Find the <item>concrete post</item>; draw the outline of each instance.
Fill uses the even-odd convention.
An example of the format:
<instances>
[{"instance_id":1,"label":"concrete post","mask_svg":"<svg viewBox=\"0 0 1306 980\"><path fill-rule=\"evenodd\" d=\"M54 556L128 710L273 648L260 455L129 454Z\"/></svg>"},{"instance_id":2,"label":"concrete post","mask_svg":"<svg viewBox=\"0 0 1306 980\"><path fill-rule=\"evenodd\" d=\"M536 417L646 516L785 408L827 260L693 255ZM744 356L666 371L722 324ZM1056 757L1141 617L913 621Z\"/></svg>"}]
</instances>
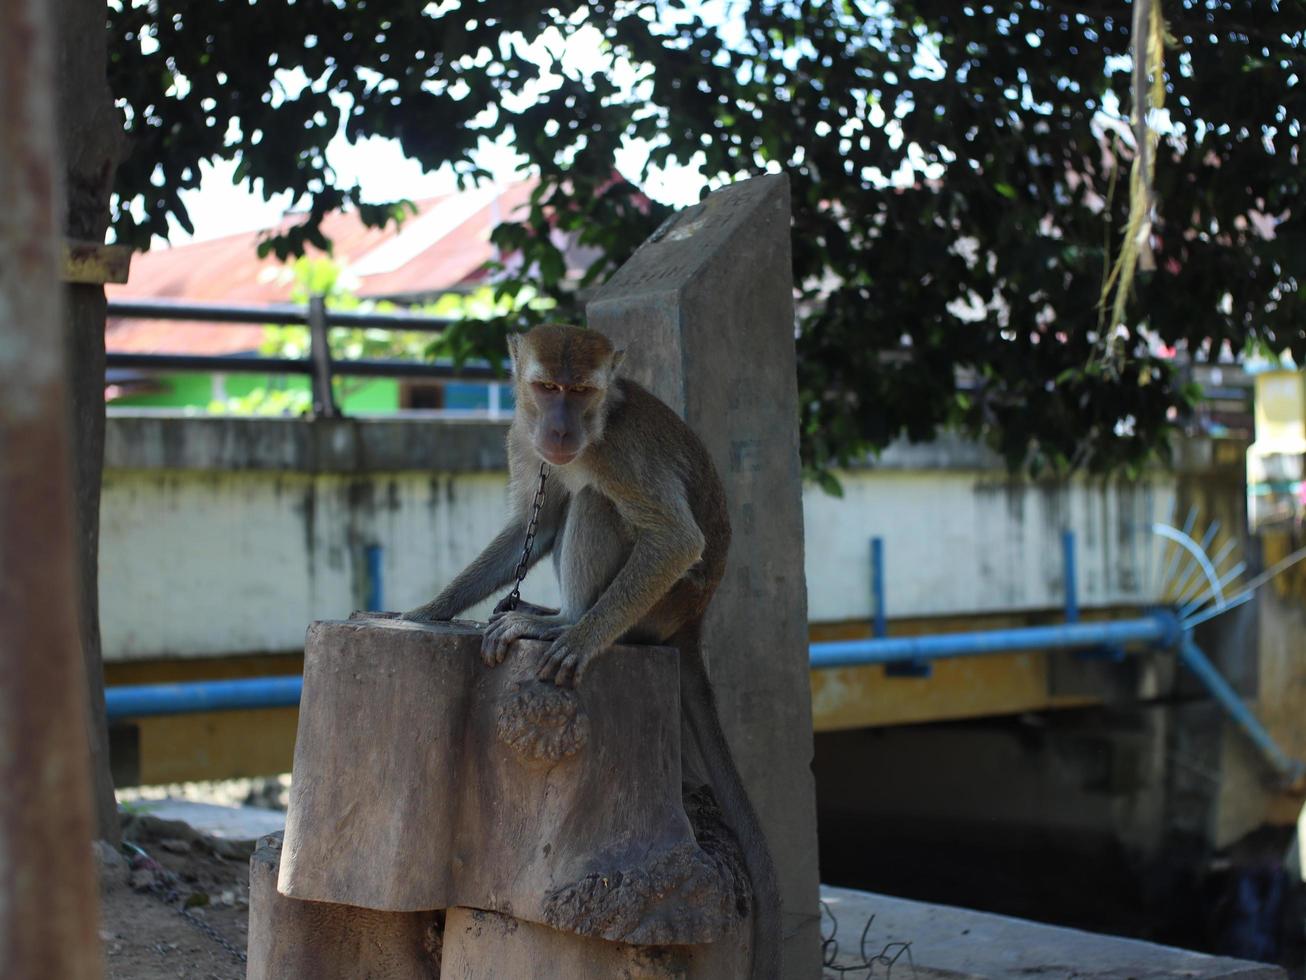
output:
<instances>
[{"instance_id":1,"label":"concrete post","mask_svg":"<svg viewBox=\"0 0 1306 980\"><path fill-rule=\"evenodd\" d=\"M0 959L0 971L7 977L89 980L102 974L96 935L96 889L91 856L91 804L88 775L86 678L79 643L67 369L61 330L58 233L59 183L56 150L52 14L44 0L0 0L0 200L0 474L0 727Z\"/></svg>"},{"instance_id":2,"label":"concrete post","mask_svg":"<svg viewBox=\"0 0 1306 980\"><path fill-rule=\"evenodd\" d=\"M682 414L710 450L725 483L733 531L728 568L707 615L704 644L723 723L742 776L769 839L778 872L785 917L784 977L813 978L819 975L819 919L814 794L810 765L813 752L804 573L788 182L782 174L735 183L675 216L652 236L587 305L588 323L628 349L624 370Z\"/></svg>"}]
</instances>

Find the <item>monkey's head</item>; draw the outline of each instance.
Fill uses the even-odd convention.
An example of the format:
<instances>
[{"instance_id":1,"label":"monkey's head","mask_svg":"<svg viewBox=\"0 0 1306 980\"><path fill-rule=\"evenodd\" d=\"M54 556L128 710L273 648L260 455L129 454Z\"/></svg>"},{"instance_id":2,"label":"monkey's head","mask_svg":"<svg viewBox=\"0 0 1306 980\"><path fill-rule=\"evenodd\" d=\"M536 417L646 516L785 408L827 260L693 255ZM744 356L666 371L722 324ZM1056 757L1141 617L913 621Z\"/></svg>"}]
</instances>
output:
<instances>
[{"instance_id":1,"label":"monkey's head","mask_svg":"<svg viewBox=\"0 0 1306 980\"><path fill-rule=\"evenodd\" d=\"M526 425L536 452L551 465L564 465L576 459L589 444L601 438L610 403L610 395L623 352L615 349L606 337L594 331L568 325L550 324L508 338L515 379L517 420Z\"/></svg>"}]
</instances>

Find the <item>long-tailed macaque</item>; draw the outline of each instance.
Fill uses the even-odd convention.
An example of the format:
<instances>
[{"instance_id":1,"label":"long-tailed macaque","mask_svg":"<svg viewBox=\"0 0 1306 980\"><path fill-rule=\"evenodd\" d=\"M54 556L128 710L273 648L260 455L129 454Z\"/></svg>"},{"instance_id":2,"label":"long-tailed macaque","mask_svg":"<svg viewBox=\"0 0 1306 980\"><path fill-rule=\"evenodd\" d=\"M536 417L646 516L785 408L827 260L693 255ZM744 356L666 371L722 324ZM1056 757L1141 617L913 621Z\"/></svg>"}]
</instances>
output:
<instances>
[{"instance_id":1,"label":"long-tailed macaque","mask_svg":"<svg viewBox=\"0 0 1306 980\"><path fill-rule=\"evenodd\" d=\"M640 385L617 375L622 356L601 333L570 326L548 325L509 338L517 407L507 438L513 517L487 548L432 601L403 615L417 621L446 621L512 582L530 520L541 460L551 468L538 521L532 563L552 550L563 596L560 611L522 605L511 611L497 611L482 641L482 655L487 666L501 664L512 641L525 637L551 640L537 676L565 687L580 684L591 661L617 642L674 645L681 653L681 699L686 731L700 757L724 815L741 846L754 894L753 977L777 976L780 938L779 902L770 855L755 814L741 784L722 731L699 647L703 615L724 571L731 532L722 483L702 443L677 414Z\"/></svg>"}]
</instances>

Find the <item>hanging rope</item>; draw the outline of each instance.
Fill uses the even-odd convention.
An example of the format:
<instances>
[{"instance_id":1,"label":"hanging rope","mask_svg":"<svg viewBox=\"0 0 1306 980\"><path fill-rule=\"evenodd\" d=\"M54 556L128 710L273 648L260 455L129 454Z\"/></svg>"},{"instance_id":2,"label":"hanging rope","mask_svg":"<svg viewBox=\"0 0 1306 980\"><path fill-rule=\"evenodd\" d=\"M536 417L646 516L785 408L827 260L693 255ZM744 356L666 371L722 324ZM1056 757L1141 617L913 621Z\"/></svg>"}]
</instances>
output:
<instances>
[{"instance_id":1,"label":"hanging rope","mask_svg":"<svg viewBox=\"0 0 1306 980\"><path fill-rule=\"evenodd\" d=\"M1152 115L1164 106L1164 55L1165 27L1161 15L1159 0L1133 0L1132 39L1131 44L1133 63L1131 125L1135 147L1129 186L1129 214L1115 261L1111 264L1108 249L1107 265L1110 269L1104 280L1099 301L1099 331L1107 364L1114 368L1120 356L1114 330L1124 320L1125 308L1137 269L1150 270L1155 267L1150 243L1155 206L1154 181L1158 133L1152 124ZM1117 145L1110 181L1113 190L1120 153ZM1108 191L1108 217L1111 196Z\"/></svg>"}]
</instances>

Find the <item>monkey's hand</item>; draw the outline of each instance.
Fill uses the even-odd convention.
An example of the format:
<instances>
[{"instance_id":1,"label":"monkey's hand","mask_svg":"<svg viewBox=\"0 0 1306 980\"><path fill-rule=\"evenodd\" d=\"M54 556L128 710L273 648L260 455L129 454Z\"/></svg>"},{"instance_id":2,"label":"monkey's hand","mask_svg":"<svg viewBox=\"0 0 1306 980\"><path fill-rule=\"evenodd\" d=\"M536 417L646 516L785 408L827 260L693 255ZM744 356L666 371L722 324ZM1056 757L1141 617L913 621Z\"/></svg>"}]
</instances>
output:
<instances>
[{"instance_id":1,"label":"monkey's hand","mask_svg":"<svg viewBox=\"0 0 1306 980\"><path fill-rule=\"evenodd\" d=\"M564 630L554 641L546 653L537 672L537 677L542 680L552 680L559 687L577 687L590 663L609 646L598 641L580 626Z\"/></svg>"},{"instance_id":2,"label":"monkey's hand","mask_svg":"<svg viewBox=\"0 0 1306 980\"><path fill-rule=\"evenodd\" d=\"M523 638L551 640L562 634L568 627L555 616L542 616L519 611L504 613L492 621L483 637L481 651L483 662L489 667L494 667L503 662L513 641Z\"/></svg>"},{"instance_id":3,"label":"monkey's hand","mask_svg":"<svg viewBox=\"0 0 1306 980\"><path fill-rule=\"evenodd\" d=\"M515 609L508 609L509 596L505 596L495 607L490 617L491 624L508 613L514 611L544 617L557 617L560 613L560 609L540 606L519 598Z\"/></svg>"},{"instance_id":4,"label":"monkey's hand","mask_svg":"<svg viewBox=\"0 0 1306 980\"><path fill-rule=\"evenodd\" d=\"M444 609L438 604L437 599L415 609L402 613L399 618L403 620L412 621L421 623L446 622L453 618L455 612Z\"/></svg>"}]
</instances>

